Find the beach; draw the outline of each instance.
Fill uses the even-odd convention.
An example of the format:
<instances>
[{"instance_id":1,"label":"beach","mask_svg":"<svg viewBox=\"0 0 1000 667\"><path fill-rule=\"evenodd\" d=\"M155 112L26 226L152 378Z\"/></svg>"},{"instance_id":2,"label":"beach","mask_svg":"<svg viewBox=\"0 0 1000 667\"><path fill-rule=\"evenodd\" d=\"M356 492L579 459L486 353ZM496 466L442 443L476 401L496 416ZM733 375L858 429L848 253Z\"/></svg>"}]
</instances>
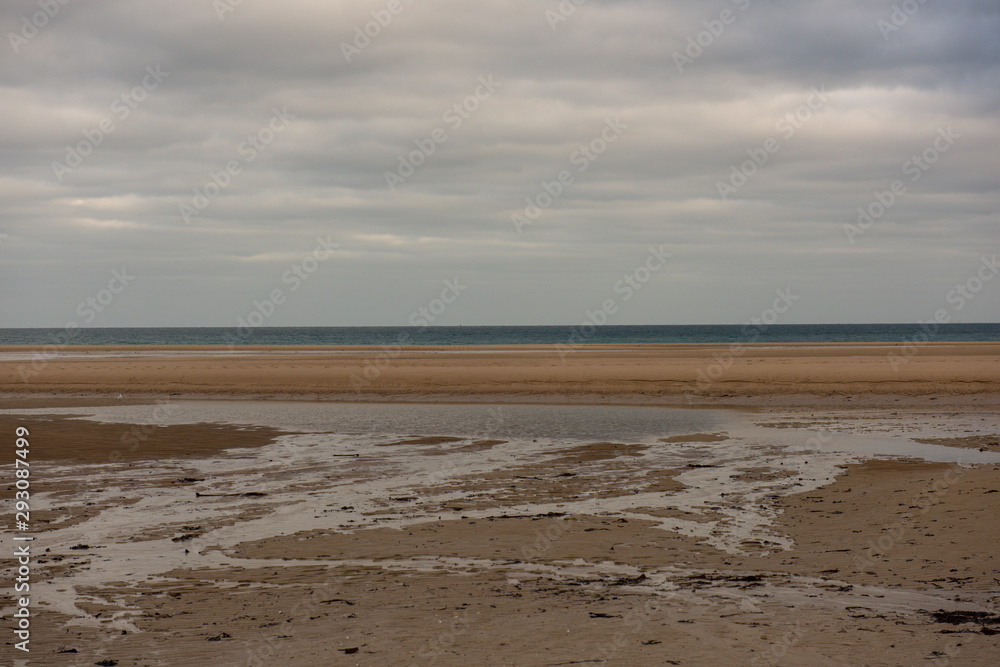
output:
<instances>
[{"instance_id":1,"label":"beach","mask_svg":"<svg viewBox=\"0 0 1000 667\"><path fill-rule=\"evenodd\" d=\"M0 348L0 423L12 442L17 426L31 432L31 664L216 665L665 665L994 665L1000 655L1000 590L995 544L1000 525L1000 343L933 343L910 348L891 344L526 346L321 348L69 347L38 355L30 348ZM13 499L13 476L3 498Z\"/></svg>"},{"instance_id":2,"label":"beach","mask_svg":"<svg viewBox=\"0 0 1000 667\"><path fill-rule=\"evenodd\" d=\"M27 667L593 667L1000 666L1000 345L998 3L689 1L416 2L409 0L107 2L8 0L6 26L3 214L0 223L0 445L0 544L0 666Z\"/></svg>"},{"instance_id":3,"label":"beach","mask_svg":"<svg viewBox=\"0 0 1000 667\"><path fill-rule=\"evenodd\" d=\"M760 344L537 346L317 347L313 346L247 347L235 351L223 346L77 346L58 349L51 355L18 345L4 348L10 360L0 361L0 391L13 396L25 393L80 394L273 396L377 398L532 396L623 398L671 396L744 397L804 394L815 396L911 395L916 396L1000 394L1000 343L928 343L921 345L848 343L764 345Z\"/></svg>"}]
</instances>

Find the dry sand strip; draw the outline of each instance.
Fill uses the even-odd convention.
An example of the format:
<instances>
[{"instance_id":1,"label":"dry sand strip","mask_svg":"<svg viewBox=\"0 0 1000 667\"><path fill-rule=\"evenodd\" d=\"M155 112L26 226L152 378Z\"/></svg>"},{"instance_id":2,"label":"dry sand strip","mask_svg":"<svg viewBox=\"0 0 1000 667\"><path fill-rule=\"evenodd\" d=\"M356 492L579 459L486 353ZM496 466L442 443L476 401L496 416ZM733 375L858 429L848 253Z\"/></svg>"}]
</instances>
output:
<instances>
[{"instance_id":1,"label":"dry sand strip","mask_svg":"<svg viewBox=\"0 0 1000 667\"><path fill-rule=\"evenodd\" d=\"M915 396L1000 394L1000 343L932 343L906 349L900 344L677 345L507 346L436 347L247 347L234 354L224 347L165 346L69 347L47 357L44 350L14 346L0 347L0 391L9 395L46 394L206 395L395 398L464 396L521 397L544 396L585 397L706 397L807 395L820 396L889 395Z\"/></svg>"}]
</instances>

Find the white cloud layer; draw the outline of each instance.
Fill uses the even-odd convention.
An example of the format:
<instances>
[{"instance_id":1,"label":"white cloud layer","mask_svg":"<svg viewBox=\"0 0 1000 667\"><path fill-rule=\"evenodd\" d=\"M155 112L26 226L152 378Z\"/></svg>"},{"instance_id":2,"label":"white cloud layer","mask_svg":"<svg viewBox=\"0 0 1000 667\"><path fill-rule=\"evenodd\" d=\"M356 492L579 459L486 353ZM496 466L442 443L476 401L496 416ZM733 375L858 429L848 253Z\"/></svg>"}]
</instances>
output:
<instances>
[{"instance_id":1,"label":"white cloud layer","mask_svg":"<svg viewBox=\"0 0 1000 667\"><path fill-rule=\"evenodd\" d=\"M5 109L0 131L0 326L61 326L123 266L136 278L93 322L94 326L228 326L277 287L288 269L310 255L320 237L340 245L267 322L271 325L405 325L409 314L440 292L442 280L458 277L469 289L439 324L573 324L608 297L617 281L645 261L649 246L665 246L673 255L610 323L742 323L772 302L774 289L790 287L801 296L786 322L892 322L929 319L998 247L1000 148L1000 5L992 1L896 2L845 0L586 0L483 0L268 1L264 0L8 0L0 11L0 89ZM1000 321L1000 280L986 284L956 317L964 321ZM859 224L859 209L876 212L884 212Z\"/></svg>"}]
</instances>

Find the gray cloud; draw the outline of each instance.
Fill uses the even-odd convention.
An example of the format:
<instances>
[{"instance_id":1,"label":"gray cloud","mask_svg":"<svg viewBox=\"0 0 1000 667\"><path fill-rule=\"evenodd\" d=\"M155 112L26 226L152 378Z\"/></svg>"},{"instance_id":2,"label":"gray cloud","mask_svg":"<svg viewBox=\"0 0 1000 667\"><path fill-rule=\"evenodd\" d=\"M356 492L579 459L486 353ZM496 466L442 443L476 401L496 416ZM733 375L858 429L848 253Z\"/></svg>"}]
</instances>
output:
<instances>
[{"instance_id":1,"label":"gray cloud","mask_svg":"<svg viewBox=\"0 0 1000 667\"><path fill-rule=\"evenodd\" d=\"M440 320L445 324L574 324L645 258L648 246L664 244L674 256L617 315L614 324L743 322L769 304L775 289L790 286L801 296L787 322L911 321L928 318L997 246L1000 65L1000 7L991 2L926 3L890 33L893 2L690 1L587 1L552 29L545 11L559 11L560 2L401 0L401 10L347 61L343 49L390 1L341 2L244 0L220 19L211 1L183 0L172 3L70 0L29 39L16 38L39 9L37 1L11 0L0 11L0 78L6 111L0 129L0 310L3 326L59 326L76 316L76 304L106 286L113 270L127 267L137 278L92 325L229 325L282 282L282 275L328 236L341 245L267 322L276 325L405 324L410 312L438 294L443 279L459 276L470 289ZM907 190L851 244L844 228L898 178ZM519 234L510 218L564 171L574 180ZM999 321L1000 285L987 286L961 314L963 321ZM903 169L949 127L958 137L916 181ZM718 189L770 139L778 148L724 201ZM582 170L581 151L615 117L628 127ZM187 223L178 207L188 205L235 161L238 172ZM385 176L428 144L435 150L391 192ZM53 168L73 151L96 144L70 171ZM705 45L679 72L675 54L686 54L690 38ZM276 109L292 116L278 132L269 127ZM470 98L490 75L496 92ZM147 68L170 73L152 87Z\"/></svg>"}]
</instances>

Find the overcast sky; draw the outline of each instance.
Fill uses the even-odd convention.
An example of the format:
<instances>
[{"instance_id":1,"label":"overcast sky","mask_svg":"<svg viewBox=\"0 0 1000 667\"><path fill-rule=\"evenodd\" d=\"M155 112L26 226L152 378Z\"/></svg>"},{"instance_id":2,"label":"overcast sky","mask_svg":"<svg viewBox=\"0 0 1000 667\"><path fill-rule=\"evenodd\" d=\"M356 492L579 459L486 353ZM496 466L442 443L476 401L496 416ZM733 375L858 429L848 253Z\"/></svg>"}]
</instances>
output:
<instances>
[{"instance_id":1,"label":"overcast sky","mask_svg":"<svg viewBox=\"0 0 1000 667\"><path fill-rule=\"evenodd\" d=\"M778 288L798 297L780 322L915 322L942 310L964 322L1000 322L1000 284L982 263L1000 250L1000 5L995 0L934 2L874 0L567 1L547 0L171 0L3 0L0 53L0 326L231 326L281 290L267 325L404 325L458 279L458 295L433 324L578 324L610 298L616 302L609 324L743 323L772 305ZM961 306L952 292L958 285L980 289ZM874 215L859 226L859 206Z\"/></svg>"}]
</instances>

